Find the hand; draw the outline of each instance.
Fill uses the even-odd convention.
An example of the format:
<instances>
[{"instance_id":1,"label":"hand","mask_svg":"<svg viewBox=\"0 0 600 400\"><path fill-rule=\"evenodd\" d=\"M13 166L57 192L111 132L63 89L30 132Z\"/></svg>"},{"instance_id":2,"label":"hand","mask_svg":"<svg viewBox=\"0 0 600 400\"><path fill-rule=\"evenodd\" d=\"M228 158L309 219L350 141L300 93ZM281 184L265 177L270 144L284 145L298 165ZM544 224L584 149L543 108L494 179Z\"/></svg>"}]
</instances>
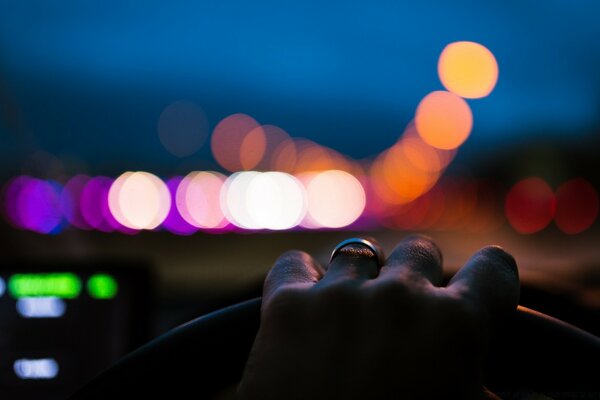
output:
<instances>
[{"instance_id":1,"label":"hand","mask_svg":"<svg viewBox=\"0 0 600 400\"><path fill-rule=\"evenodd\" d=\"M519 283L517 267L513 257L499 247L491 246L478 251L446 286L442 288L442 255L437 246L426 236L411 236L400 242L379 272L375 254L363 245L350 245L343 248L325 272L308 254L297 251L287 252L279 258L266 278L263 295L261 324L239 387L239 396L244 399L435 399L445 398L468 399L485 397L481 370L492 325L517 308L519 294Z\"/></svg>"}]
</instances>

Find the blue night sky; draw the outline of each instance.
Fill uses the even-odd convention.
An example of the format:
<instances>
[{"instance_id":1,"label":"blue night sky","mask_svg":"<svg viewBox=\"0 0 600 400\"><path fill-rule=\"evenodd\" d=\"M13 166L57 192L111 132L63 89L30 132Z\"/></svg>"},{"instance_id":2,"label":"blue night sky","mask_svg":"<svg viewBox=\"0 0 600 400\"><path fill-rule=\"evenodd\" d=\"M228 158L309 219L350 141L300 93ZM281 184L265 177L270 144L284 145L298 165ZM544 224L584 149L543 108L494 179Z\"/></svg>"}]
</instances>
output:
<instances>
[{"instance_id":1,"label":"blue night sky","mask_svg":"<svg viewBox=\"0 0 600 400\"><path fill-rule=\"evenodd\" d=\"M437 57L446 44L459 40L471 40L484 44L495 54L500 66L499 84L488 98L469 101L474 113L475 127L467 145L479 148L513 145L527 135L566 135L586 138L600 121L600 1L501 1L495 2L441 1L402 2L246 1L156 1L22 0L0 2L0 99L6 111L0 125L0 153L4 167L17 164L37 150L85 161L97 173L105 168L158 170L163 173L212 165L208 143L194 156L180 160L163 149L156 133L156 124L163 107L179 99L193 101L204 109L212 126L229 113L246 112L262 123L278 124L293 136L309 138L358 158L371 156L393 143L413 114L420 99L430 91L443 89L437 77Z\"/></svg>"}]
</instances>

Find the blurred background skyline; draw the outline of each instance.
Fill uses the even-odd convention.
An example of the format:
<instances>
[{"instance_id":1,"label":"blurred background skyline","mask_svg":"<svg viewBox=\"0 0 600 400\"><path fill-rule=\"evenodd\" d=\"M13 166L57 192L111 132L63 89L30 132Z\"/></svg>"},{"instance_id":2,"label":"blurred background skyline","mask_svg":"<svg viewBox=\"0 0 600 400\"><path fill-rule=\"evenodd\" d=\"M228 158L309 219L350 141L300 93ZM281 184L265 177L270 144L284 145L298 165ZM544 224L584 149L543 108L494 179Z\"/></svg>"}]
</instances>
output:
<instances>
[{"instance_id":1,"label":"blurred background skyline","mask_svg":"<svg viewBox=\"0 0 600 400\"><path fill-rule=\"evenodd\" d=\"M3 107L0 128L1 173L5 178L24 172L41 174L48 170L36 161L39 150L60 158L71 175L78 173L117 175L126 170L144 169L162 175L182 174L197 169L219 169L211 155L208 139L194 154L179 158L165 150L156 131L162 110L180 99L194 103L204 111L210 133L221 119L233 113L247 113L261 123L278 125L294 137L305 137L357 159L372 157L393 144L410 121L419 102L430 91L443 89L435 70L441 49L455 40L472 40L490 48L498 61L500 76L491 96L468 102L474 114L473 130L454 163L472 173L497 167L488 162L499 154L511 154L533 174L559 175L556 184L582 167L572 164L568 153L586 153L590 143L597 144L600 102L600 44L595 39L600 33L596 19L600 6L591 2L545 2L543 7L532 1L515 3L423 2L408 4L388 2L379 5L303 2L301 6L270 1L248 4L233 1L217 2L140 3L133 1L116 3L23 1L2 4L0 15L0 91ZM526 146L528 156L519 157Z\"/></svg>"}]
</instances>

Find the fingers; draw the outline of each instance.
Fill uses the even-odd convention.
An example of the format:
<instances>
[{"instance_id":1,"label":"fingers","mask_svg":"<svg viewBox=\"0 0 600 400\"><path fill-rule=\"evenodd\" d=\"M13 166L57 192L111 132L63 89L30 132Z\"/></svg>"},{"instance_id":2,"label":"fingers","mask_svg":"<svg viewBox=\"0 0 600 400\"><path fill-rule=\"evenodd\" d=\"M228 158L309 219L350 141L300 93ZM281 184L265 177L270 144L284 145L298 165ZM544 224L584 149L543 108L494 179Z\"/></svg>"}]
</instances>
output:
<instances>
[{"instance_id":1,"label":"fingers","mask_svg":"<svg viewBox=\"0 0 600 400\"><path fill-rule=\"evenodd\" d=\"M441 251L431 238L423 235L412 235L403 239L393 250L380 272L380 277L405 275L415 279L423 279L430 282L436 286L440 286L442 279L442 264L443 260Z\"/></svg>"},{"instance_id":2,"label":"fingers","mask_svg":"<svg viewBox=\"0 0 600 400\"><path fill-rule=\"evenodd\" d=\"M318 281L323 275L323 270L315 260L307 253L300 251L293 250L283 254L278 258L268 274L266 278L263 290L263 304L267 304L275 292L282 287L293 286L311 285Z\"/></svg>"},{"instance_id":3,"label":"fingers","mask_svg":"<svg viewBox=\"0 0 600 400\"><path fill-rule=\"evenodd\" d=\"M481 306L493 315L506 313L514 310L517 306L520 292L518 270L514 258L499 246L489 246L482 249L473 255L466 265L461 268L451 280L448 285L448 289L458 291L477 306Z\"/></svg>"},{"instance_id":4,"label":"fingers","mask_svg":"<svg viewBox=\"0 0 600 400\"><path fill-rule=\"evenodd\" d=\"M322 285L326 285L333 281L345 280L349 279L358 280L365 280L377 276L379 265L378 255L369 247L363 244L357 243L352 243L342 246L333 257L325 275L322 280ZM372 239L368 241L379 249L379 244Z\"/></svg>"}]
</instances>

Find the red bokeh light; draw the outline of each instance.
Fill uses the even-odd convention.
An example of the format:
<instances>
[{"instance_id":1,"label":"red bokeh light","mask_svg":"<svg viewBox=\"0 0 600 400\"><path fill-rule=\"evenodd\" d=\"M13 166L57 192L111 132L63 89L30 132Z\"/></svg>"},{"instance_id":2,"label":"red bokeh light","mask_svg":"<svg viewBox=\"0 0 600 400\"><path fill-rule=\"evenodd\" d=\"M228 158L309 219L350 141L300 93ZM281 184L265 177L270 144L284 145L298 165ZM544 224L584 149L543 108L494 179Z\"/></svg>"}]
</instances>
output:
<instances>
[{"instance_id":1,"label":"red bokeh light","mask_svg":"<svg viewBox=\"0 0 600 400\"><path fill-rule=\"evenodd\" d=\"M505 203L505 212L508 220L512 227L520 233L527 234L537 232L545 228L551 221L555 213L555 199L554 194L550 186L542 179L538 177L529 177L518 182L512 187L507 195Z\"/></svg>"},{"instance_id":2,"label":"red bokeh light","mask_svg":"<svg viewBox=\"0 0 600 400\"><path fill-rule=\"evenodd\" d=\"M555 222L560 230L568 234L576 234L582 232L591 226L594 222L598 214L599 208L599 200L598 193L591 184L584 179L580 178L576 178L563 183L556 191L556 207Z\"/></svg>"}]
</instances>

